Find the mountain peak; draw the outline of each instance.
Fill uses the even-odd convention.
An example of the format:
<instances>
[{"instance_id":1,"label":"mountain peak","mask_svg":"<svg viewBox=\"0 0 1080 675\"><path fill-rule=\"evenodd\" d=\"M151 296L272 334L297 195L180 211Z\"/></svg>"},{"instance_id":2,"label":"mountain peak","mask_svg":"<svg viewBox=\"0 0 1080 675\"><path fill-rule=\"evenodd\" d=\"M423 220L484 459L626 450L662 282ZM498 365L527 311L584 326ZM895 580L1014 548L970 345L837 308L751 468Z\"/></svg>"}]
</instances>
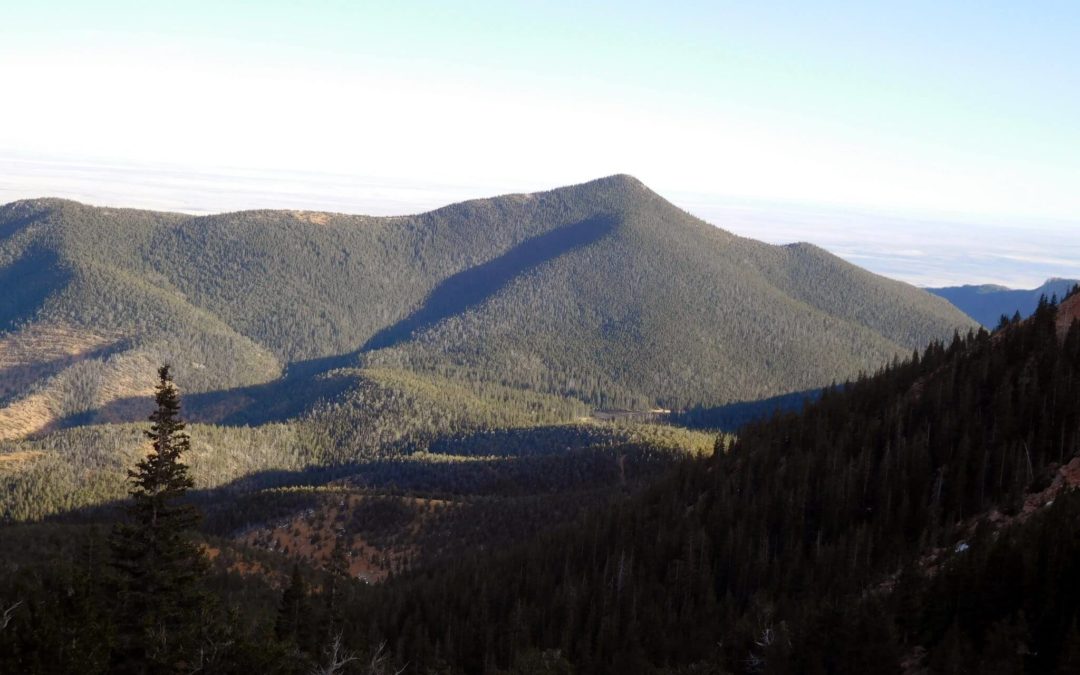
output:
<instances>
[{"instance_id":1,"label":"mountain peak","mask_svg":"<svg viewBox=\"0 0 1080 675\"><path fill-rule=\"evenodd\" d=\"M78 207L83 205L74 200L51 197L39 197L16 200L2 205L0 205L0 212L11 215L26 214L35 213L69 207Z\"/></svg>"},{"instance_id":2,"label":"mountain peak","mask_svg":"<svg viewBox=\"0 0 1080 675\"><path fill-rule=\"evenodd\" d=\"M648 189L642 181L632 175L624 173L619 173L597 179L597 182L602 181L625 185L631 187L643 188Z\"/></svg>"},{"instance_id":3,"label":"mountain peak","mask_svg":"<svg viewBox=\"0 0 1080 675\"><path fill-rule=\"evenodd\" d=\"M577 187L590 187L605 188L651 195L658 195L639 179L629 174L620 173L595 179L582 184Z\"/></svg>"}]
</instances>

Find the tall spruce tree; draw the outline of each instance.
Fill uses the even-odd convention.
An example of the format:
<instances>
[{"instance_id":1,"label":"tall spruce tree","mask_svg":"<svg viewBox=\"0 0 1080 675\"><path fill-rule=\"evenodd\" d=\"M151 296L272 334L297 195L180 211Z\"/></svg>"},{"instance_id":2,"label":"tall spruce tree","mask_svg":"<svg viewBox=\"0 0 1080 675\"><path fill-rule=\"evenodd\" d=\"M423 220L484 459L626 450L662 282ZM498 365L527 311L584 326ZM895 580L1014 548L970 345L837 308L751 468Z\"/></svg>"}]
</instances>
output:
<instances>
[{"instance_id":1,"label":"tall spruce tree","mask_svg":"<svg viewBox=\"0 0 1080 675\"><path fill-rule=\"evenodd\" d=\"M312 647L311 624L311 608L309 602L307 586L299 570L299 566L294 564L291 575L289 586L284 590L275 625L275 636L279 641L292 644L303 651L310 651Z\"/></svg>"},{"instance_id":2,"label":"tall spruce tree","mask_svg":"<svg viewBox=\"0 0 1080 675\"><path fill-rule=\"evenodd\" d=\"M190 447L180 414L180 398L166 364L158 370L159 380L155 395L156 409L150 417L152 426L146 433L152 445L152 451L129 472L131 502L127 508L128 519L116 526L111 539L112 561L118 580L117 643L114 653L114 672L139 673L165 673L177 671L186 661L186 653L197 638L203 598L199 582L205 571L205 562L200 550L190 536L199 519L197 508L181 500L193 482L180 458Z\"/></svg>"},{"instance_id":3,"label":"tall spruce tree","mask_svg":"<svg viewBox=\"0 0 1080 675\"><path fill-rule=\"evenodd\" d=\"M347 552L348 546L343 535L339 535L324 567L328 575L327 585L324 590L325 615L322 638L328 647L335 636L340 634L344 623L344 596L350 576Z\"/></svg>"}]
</instances>

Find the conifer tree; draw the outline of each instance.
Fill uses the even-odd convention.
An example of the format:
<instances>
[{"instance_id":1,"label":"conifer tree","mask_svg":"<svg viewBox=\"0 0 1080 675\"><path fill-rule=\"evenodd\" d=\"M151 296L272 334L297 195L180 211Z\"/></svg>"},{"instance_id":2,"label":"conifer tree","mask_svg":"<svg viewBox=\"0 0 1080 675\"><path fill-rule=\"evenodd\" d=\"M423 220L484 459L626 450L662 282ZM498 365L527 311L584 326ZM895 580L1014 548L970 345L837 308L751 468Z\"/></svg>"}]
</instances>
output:
<instances>
[{"instance_id":1,"label":"conifer tree","mask_svg":"<svg viewBox=\"0 0 1080 675\"><path fill-rule=\"evenodd\" d=\"M346 588L347 581L350 577L349 562L346 552L348 547L345 541L344 535L339 535L324 568L328 574L328 580L325 595L326 608L324 634L324 638L331 638L341 630L344 622L343 609L343 594Z\"/></svg>"},{"instance_id":2,"label":"conifer tree","mask_svg":"<svg viewBox=\"0 0 1080 675\"><path fill-rule=\"evenodd\" d=\"M167 365L158 370L159 380L155 395L156 408L150 417L152 424L146 434L152 445L150 453L128 472L131 500L127 508L127 519L115 527L111 538L112 564L117 573L118 603L116 620L118 643L114 655L114 672L163 673L176 671L185 661L184 653L196 636L203 596L198 584L206 568L201 552L190 536L199 519L198 510L181 499L193 482L181 457L190 447L180 414L180 399Z\"/></svg>"},{"instance_id":3,"label":"conifer tree","mask_svg":"<svg viewBox=\"0 0 1080 675\"><path fill-rule=\"evenodd\" d=\"M307 587L298 566L294 564L289 585L283 592L281 603L275 625L275 635L279 641L295 644L300 649L306 651L311 648L310 622L311 618Z\"/></svg>"}]
</instances>

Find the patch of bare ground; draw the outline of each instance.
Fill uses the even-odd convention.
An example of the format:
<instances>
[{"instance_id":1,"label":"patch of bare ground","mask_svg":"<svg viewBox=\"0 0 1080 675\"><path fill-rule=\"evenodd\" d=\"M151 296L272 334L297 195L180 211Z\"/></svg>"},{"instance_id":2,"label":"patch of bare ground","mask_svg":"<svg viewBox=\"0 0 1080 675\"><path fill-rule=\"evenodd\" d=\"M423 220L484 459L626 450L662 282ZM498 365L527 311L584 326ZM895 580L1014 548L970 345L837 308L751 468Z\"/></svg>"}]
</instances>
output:
<instances>
[{"instance_id":1,"label":"patch of bare ground","mask_svg":"<svg viewBox=\"0 0 1080 675\"><path fill-rule=\"evenodd\" d=\"M216 565L221 569L244 576L258 576L266 580L272 587L279 588L284 586L286 579L284 575L279 572L269 568L260 562L247 559L238 551L223 548L203 543L200 548L203 555L212 565Z\"/></svg>"},{"instance_id":2,"label":"patch of bare ground","mask_svg":"<svg viewBox=\"0 0 1080 675\"><path fill-rule=\"evenodd\" d=\"M50 431L65 417L83 410L99 409L109 411L98 418L102 422L116 422L145 417L151 409L156 364L149 354L135 350L112 356L107 362L95 364L94 371L79 373L81 359L74 360L71 365L32 387L32 392L12 401L0 409L0 440L18 439Z\"/></svg>"},{"instance_id":3,"label":"patch of bare ground","mask_svg":"<svg viewBox=\"0 0 1080 675\"><path fill-rule=\"evenodd\" d=\"M0 472L7 470L18 470L34 461L45 454L40 451L14 451L16 452L0 453Z\"/></svg>"},{"instance_id":4,"label":"patch of bare ground","mask_svg":"<svg viewBox=\"0 0 1080 675\"><path fill-rule=\"evenodd\" d=\"M995 532L1017 524L1022 524L1041 509L1051 506L1056 498L1064 492L1080 487L1080 457L1075 457L1064 466L1058 466L1049 486L1039 492L1027 494L1022 507L1016 514L1007 515L996 508L960 523L959 531L968 533L965 538L970 538L980 524L989 523ZM936 547L929 550L920 559L918 565L923 574L935 576L950 556L962 553L967 550L968 544L962 540L952 548ZM892 576L873 588L870 592L889 592L894 588L899 574Z\"/></svg>"},{"instance_id":5,"label":"patch of bare ground","mask_svg":"<svg viewBox=\"0 0 1080 675\"><path fill-rule=\"evenodd\" d=\"M0 399L25 391L34 383L52 375L76 363L99 355L120 343L124 336L116 333L110 334L91 331L57 323L47 324L34 324L15 332L0 335Z\"/></svg>"},{"instance_id":6,"label":"patch of bare ground","mask_svg":"<svg viewBox=\"0 0 1080 675\"><path fill-rule=\"evenodd\" d=\"M1075 294L1060 304L1057 316L1057 328L1060 339L1064 339L1073 321L1080 320L1080 294Z\"/></svg>"},{"instance_id":7,"label":"patch of bare ground","mask_svg":"<svg viewBox=\"0 0 1080 675\"><path fill-rule=\"evenodd\" d=\"M382 581L393 571L405 568L416 550L410 542L420 534L429 514L450 504L445 501L406 497L375 496L352 493L336 493L325 497L317 507L306 510L282 521L248 530L235 536L239 542L251 547L278 552L316 566L327 566L339 540L345 548L349 572L352 577L372 583ZM410 516L407 521L397 523L393 543L387 543L387 537L367 537L354 529L379 529L379 523L355 523L354 513L369 499L395 500L409 507Z\"/></svg>"},{"instance_id":8,"label":"patch of bare ground","mask_svg":"<svg viewBox=\"0 0 1080 675\"><path fill-rule=\"evenodd\" d=\"M330 218L329 214L323 212L301 211L290 211L291 215L298 220L309 223L319 225L328 225Z\"/></svg>"},{"instance_id":9,"label":"patch of bare ground","mask_svg":"<svg viewBox=\"0 0 1080 675\"><path fill-rule=\"evenodd\" d=\"M47 430L56 420L49 404L49 398L43 394L31 394L4 408L0 408L0 440L18 439Z\"/></svg>"},{"instance_id":10,"label":"patch of bare ground","mask_svg":"<svg viewBox=\"0 0 1080 675\"><path fill-rule=\"evenodd\" d=\"M996 532L1013 525L1024 523L1039 510L1051 505L1062 492L1080 488L1080 457L1075 457L1065 465L1058 467L1049 486L1038 492L1028 494L1020 511L1013 515L1006 515L996 509L966 521L960 529L973 535L977 526L982 523L990 523ZM918 565L924 575L935 576L951 556L961 554L968 549L968 544L961 540L953 548L935 547L920 558ZM904 675L925 675L930 672L924 663L928 652L924 646L918 644L900 661L901 671ZM898 573L869 590L870 594L889 593L894 589L899 577Z\"/></svg>"},{"instance_id":11,"label":"patch of bare ground","mask_svg":"<svg viewBox=\"0 0 1080 675\"><path fill-rule=\"evenodd\" d=\"M1035 513L1045 507L1052 505L1053 501L1064 491L1074 489L1080 486L1080 457L1075 457L1066 465L1057 467L1050 485L1040 492L1028 494L1019 513L1013 516L1007 516L996 510L992 511L987 517L988 521L997 525L1007 526L1017 522L1021 523L1026 521Z\"/></svg>"}]
</instances>

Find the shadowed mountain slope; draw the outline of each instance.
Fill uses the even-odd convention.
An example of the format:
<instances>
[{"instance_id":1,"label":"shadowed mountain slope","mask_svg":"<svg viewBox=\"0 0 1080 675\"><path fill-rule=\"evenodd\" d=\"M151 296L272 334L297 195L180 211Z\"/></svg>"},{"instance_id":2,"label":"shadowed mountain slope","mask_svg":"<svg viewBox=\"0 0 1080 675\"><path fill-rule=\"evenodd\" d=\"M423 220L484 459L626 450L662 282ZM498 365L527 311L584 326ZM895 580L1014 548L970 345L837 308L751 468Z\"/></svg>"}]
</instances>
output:
<instances>
[{"instance_id":1,"label":"shadowed mountain slope","mask_svg":"<svg viewBox=\"0 0 1080 675\"><path fill-rule=\"evenodd\" d=\"M1038 288L1029 290L1008 288L996 285L967 285L954 287L926 288L927 291L948 300L961 310L988 328L996 327L1003 315L1011 319L1018 311L1022 317L1029 317L1035 310L1042 296L1050 298L1056 295L1060 298L1064 297L1080 280L1055 278L1048 280Z\"/></svg>"}]
</instances>

